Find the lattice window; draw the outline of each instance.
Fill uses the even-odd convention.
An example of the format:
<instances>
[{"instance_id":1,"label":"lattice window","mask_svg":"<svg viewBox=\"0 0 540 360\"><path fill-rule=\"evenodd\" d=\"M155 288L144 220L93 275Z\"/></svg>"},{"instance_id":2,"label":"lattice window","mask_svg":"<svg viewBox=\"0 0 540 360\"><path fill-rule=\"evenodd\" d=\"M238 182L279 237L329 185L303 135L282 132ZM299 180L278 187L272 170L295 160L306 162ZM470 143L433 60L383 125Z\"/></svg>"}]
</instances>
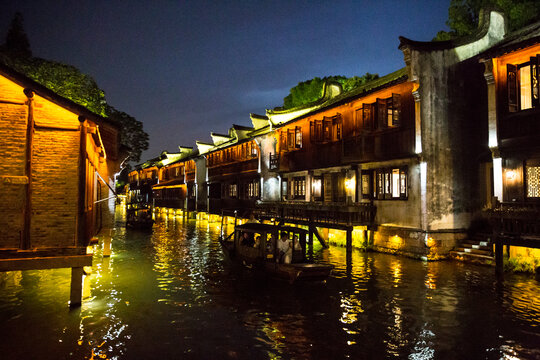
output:
<instances>
[{"instance_id":1,"label":"lattice window","mask_svg":"<svg viewBox=\"0 0 540 360\"><path fill-rule=\"evenodd\" d=\"M527 192L527 197L531 198L532 197L540 197L540 166L526 166Z\"/></svg>"}]
</instances>

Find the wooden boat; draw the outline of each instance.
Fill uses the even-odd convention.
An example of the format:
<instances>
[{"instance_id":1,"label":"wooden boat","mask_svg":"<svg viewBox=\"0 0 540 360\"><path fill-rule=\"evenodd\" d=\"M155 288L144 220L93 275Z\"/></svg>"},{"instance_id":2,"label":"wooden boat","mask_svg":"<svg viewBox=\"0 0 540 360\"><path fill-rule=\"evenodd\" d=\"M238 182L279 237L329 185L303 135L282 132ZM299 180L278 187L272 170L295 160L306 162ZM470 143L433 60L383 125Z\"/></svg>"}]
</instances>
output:
<instances>
[{"instance_id":1,"label":"wooden boat","mask_svg":"<svg viewBox=\"0 0 540 360\"><path fill-rule=\"evenodd\" d=\"M296 227L254 223L247 223L242 225L235 226L235 230L232 234L225 238L220 237L220 242L225 252L231 260L240 262L249 267L261 270L274 277L282 278L291 282L305 280L319 281L327 278L333 269L333 265L308 262L306 255L306 238L309 231ZM279 237L287 234L291 242L292 253L290 257L290 263L285 259L281 259L277 244Z\"/></svg>"},{"instance_id":2,"label":"wooden boat","mask_svg":"<svg viewBox=\"0 0 540 360\"><path fill-rule=\"evenodd\" d=\"M131 207L126 210L126 226L137 229L151 229L153 225L154 221L152 218L152 211L151 207L145 207Z\"/></svg>"}]
</instances>

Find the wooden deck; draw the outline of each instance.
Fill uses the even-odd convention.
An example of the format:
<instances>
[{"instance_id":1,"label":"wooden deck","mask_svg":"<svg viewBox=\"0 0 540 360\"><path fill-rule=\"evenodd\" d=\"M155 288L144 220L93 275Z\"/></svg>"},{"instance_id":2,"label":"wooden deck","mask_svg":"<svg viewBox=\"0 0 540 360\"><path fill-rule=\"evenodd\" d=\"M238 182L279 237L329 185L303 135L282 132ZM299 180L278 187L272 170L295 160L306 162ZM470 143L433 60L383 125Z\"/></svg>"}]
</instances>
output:
<instances>
[{"instance_id":1,"label":"wooden deck","mask_svg":"<svg viewBox=\"0 0 540 360\"><path fill-rule=\"evenodd\" d=\"M495 245L495 250L496 270L497 274L502 275L503 269L503 245L526 247L531 248L540 248L540 204L522 203L512 202L510 203L501 203L496 207L488 212L493 231L493 241Z\"/></svg>"}]
</instances>

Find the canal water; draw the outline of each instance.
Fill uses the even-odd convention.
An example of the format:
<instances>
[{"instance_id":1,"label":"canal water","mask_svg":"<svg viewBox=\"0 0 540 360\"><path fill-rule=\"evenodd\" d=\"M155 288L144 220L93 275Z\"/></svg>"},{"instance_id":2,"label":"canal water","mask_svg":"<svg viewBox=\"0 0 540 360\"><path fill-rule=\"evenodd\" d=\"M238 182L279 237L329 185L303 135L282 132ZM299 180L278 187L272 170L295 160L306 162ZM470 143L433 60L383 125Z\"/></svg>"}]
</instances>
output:
<instances>
[{"instance_id":1,"label":"canal water","mask_svg":"<svg viewBox=\"0 0 540 360\"><path fill-rule=\"evenodd\" d=\"M354 251L348 256L344 248L316 249L315 254L319 260L336 265L334 273L326 282L290 285L286 282L261 278L247 269L227 263L217 242L218 230L217 225L178 218L159 219L151 232L126 230L120 217L112 230L112 257L104 258L100 250L96 249L93 268L85 283L85 298L80 309L68 310L70 269L0 273L0 359L399 359L540 359L540 283L527 275L507 275L503 284L495 281L493 268L450 262L425 262L389 255Z\"/></svg>"}]
</instances>

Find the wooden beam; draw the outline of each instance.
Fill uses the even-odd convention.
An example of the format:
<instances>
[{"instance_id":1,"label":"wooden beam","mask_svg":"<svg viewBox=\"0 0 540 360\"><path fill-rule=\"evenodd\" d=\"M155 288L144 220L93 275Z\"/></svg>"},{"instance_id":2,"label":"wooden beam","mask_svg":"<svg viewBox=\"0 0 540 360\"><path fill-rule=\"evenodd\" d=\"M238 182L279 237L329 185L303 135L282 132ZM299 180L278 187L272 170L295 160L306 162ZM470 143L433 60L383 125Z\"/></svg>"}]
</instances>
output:
<instances>
[{"instance_id":1,"label":"wooden beam","mask_svg":"<svg viewBox=\"0 0 540 360\"><path fill-rule=\"evenodd\" d=\"M352 229L348 229L350 230L346 230L346 247L347 251L353 250L352 249Z\"/></svg>"},{"instance_id":2,"label":"wooden beam","mask_svg":"<svg viewBox=\"0 0 540 360\"><path fill-rule=\"evenodd\" d=\"M315 234L315 235L323 247L323 248L327 248L329 247L326 242L323 238L319 233L316 227L312 225L311 227L312 227L313 234Z\"/></svg>"},{"instance_id":3,"label":"wooden beam","mask_svg":"<svg viewBox=\"0 0 540 360\"><path fill-rule=\"evenodd\" d=\"M34 94L31 90L25 89L24 92L28 100L28 112L26 138L26 153L25 176L27 177L28 181L26 185L26 195L24 211L22 239L21 240L20 249L30 249L31 245L31 234L32 202L32 166L34 131L34 120L33 109L34 105L33 98Z\"/></svg>"},{"instance_id":4,"label":"wooden beam","mask_svg":"<svg viewBox=\"0 0 540 360\"><path fill-rule=\"evenodd\" d=\"M0 259L0 271L36 270L77 267L92 266L92 254L86 255L68 256L46 257L23 258L13 259Z\"/></svg>"}]
</instances>

